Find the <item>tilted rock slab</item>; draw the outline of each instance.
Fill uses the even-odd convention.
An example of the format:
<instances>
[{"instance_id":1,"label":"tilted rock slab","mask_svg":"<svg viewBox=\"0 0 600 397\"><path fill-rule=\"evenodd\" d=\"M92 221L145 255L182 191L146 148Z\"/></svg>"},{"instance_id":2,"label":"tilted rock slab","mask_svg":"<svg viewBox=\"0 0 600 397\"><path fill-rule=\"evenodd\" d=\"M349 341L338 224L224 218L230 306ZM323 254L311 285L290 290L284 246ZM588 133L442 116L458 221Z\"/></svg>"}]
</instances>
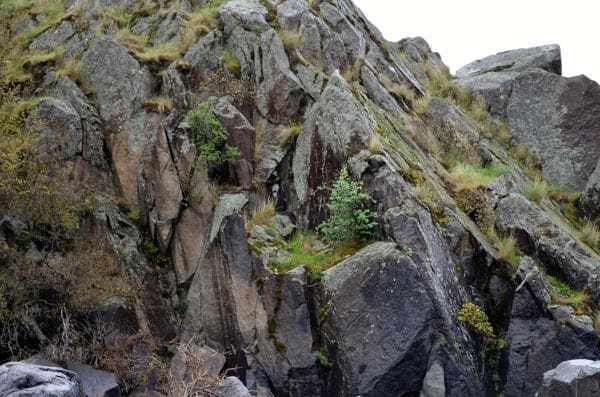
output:
<instances>
[{"instance_id":1,"label":"tilted rock slab","mask_svg":"<svg viewBox=\"0 0 600 397\"><path fill-rule=\"evenodd\" d=\"M83 389L79 379L76 373L60 368L42 366L19 362L10 362L0 366L0 395L9 397L84 397Z\"/></svg>"}]
</instances>

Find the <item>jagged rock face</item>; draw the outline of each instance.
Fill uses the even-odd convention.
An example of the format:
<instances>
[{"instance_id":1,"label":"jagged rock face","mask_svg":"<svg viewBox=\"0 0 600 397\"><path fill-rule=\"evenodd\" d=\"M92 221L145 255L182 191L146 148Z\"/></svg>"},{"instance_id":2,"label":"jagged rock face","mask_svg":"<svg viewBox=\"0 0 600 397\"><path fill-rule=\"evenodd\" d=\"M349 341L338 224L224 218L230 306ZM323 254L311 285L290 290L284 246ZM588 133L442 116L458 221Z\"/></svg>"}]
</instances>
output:
<instances>
[{"instance_id":1,"label":"jagged rock face","mask_svg":"<svg viewBox=\"0 0 600 397\"><path fill-rule=\"evenodd\" d=\"M304 124L296 146L293 162L294 186L304 217L304 224L313 228L324 219L323 209L326 198L323 194L315 191L321 186L327 184L335 178L346 158L355 153L367 145L370 137L374 134L374 129L363 108L352 94L350 87L347 83L338 73L334 72L316 104L312 108Z\"/></svg>"},{"instance_id":2,"label":"jagged rock face","mask_svg":"<svg viewBox=\"0 0 600 397\"><path fill-rule=\"evenodd\" d=\"M600 302L600 270L598 266L600 259L597 254L577 241L553 222L543 211L519 194L512 194L498 202L496 210L497 219L496 224L500 231L516 236L519 246L525 253L542 259L547 270L565 280L579 289L587 288L596 302Z\"/></svg>"},{"instance_id":3,"label":"jagged rock face","mask_svg":"<svg viewBox=\"0 0 600 397\"><path fill-rule=\"evenodd\" d=\"M515 396L534 395L542 383L544 373L562 361L574 358L598 359L600 352L597 345L597 336L589 318L574 315L571 307L552 305L547 285L539 270L530 258L523 258L518 273L520 278L525 284L514 294L510 323L507 336L507 361L506 396Z\"/></svg>"},{"instance_id":4,"label":"jagged rock face","mask_svg":"<svg viewBox=\"0 0 600 397\"><path fill-rule=\"evenodd\" d=\"M582 359L571 360L560 363L557 367L544 373L544 382L537 395L541 397L578 396L592 396L600 393L600 362Z\"/></svg>"},{"instance_id":5,"label":"jagged rock face","mask_svg":"<svg viewBox=\"0 0 600 397\"><path fill-rule=\"evenodd\" d=\"M135 299L112 296L89 312L101 326L115 330L109 341L117 345L139 332L169 344L176 339L219 350L209 372L233 369L239 378L228 378L216 395L313 397L357 395L490 396L503 387L509 396L532 395L542 383L542 374L564 360L584 357L597 360L599 353L590 317L577 315L566 306L552 305L550 288L531 261L578 289L588 289L596 304L600 304L599 256L578 242L576 233L550 215L559 216L547 198L539 207L519 194L531 181L504 148L489 137L480 123L450 97L431 99L421 113L413 102L390 89L390 84L409 90L408 97L426 95L432 74L446 67L421 37L388 44L350 0L228 0L215 11L220 21L199 28L195 42L185 44L177 60L147 61L118 34L120 23L103 20L97 9L120 6L132 13L128 25L133 33L148 35L148 46L177 45L189 38L188 24L198 22L208 1L163 2L149 15L132 11L138 2L119 0L77 1L90 28L79 27L77 15L64 19L29 43L32 51L46 51L64 43L66 57L80 56L86 74L81 90L71 79L49 71L34 93L43 96L36 108L46 122L42 133L59 159L74 163L72 188L93 186L93 191L106 197L85 216L78 234L119 254L119 265L137 287ZM581 206L589 217L598 217L600 91L596 84L582 77L567 79L560 76L560 50L556 45L497 54L460 69L458 82L484 97L488 110L509 122L515 141L539 156L546 178L583 191ZM327 218L328 189L344 164L375 200L371 207L381 215L372 237L375 241L326 271L324 276L306 265L285 272L270 259L281 257L295 230L313 229ZM440 145L474 164L506 165L512 170L472 193L485 202L496 228L485 229L445 179L453 167L423 144L425 132L433 132ZM201 102L208 102L240 156L213 175L204 168L195 133L185 116ZM487 340L457 316L466 302L474 302L489 314L497 337L507 335L507 347ZM524 259L516 277L493 246L493 232L516 236L521 252L535 259ZM279 212L268 225L252 225L253 210L271 199ZM4 217L1 229L11 244L25 235L28 226ZM115 394L116 377L92 372L106 381L100 394ZM131 355L150 358L149 346L135 344ZM167 104L164 110L150 109L150 99L161 95ZM143 379L147 367L136 363L136 380ZM185 379L180 356L171 366ZM317 360L324 351L332 365L329 369ZM124 198L121 209L109 201L118 196ZM301 135L283 138L292 126ZM225 65L233 53L239 64ZM499 369L491 352L502 356Z\"/></svg>"},{"instance_id":6,"label":"jagged rock face","mask_svg":"<svg viewBox=\"0 0 600 397\"><path fill-rule=\"evenodd\" d=\"M53 397L83 397L82 387L78 376L73 372L67 370L17 362L11 362L0 366L0 394L5 396L26 397L42 396Z\"/></svg>"}]
</instances>

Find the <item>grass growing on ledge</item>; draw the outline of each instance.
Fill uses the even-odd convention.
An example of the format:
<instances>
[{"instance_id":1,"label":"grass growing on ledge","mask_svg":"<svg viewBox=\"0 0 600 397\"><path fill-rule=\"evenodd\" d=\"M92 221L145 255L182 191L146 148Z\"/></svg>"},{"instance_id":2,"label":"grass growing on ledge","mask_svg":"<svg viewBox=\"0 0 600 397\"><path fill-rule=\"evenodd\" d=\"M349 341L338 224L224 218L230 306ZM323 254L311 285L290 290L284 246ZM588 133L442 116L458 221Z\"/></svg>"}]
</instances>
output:
<instances>
[{"instance_id":1,"label":"grass growing on ledge","mask_svg":"<svg viewBox=\"0 0 600 397\"><path fill-rule=\"evenodd\" d=\"M169 97L160 96L149 99L144 102L146 107L159 113L165 113L170 112L173 108L173 100Z\"/></svg>"},{"instance_id":2,"label":"grass growing on ledge","mask_svg":"<svg viewBox=\"0 0 600 397\"><path fill-rule=\"evenodd\" d=\"M597 225L591 222L587 222L583 227L580 235L581 241L596 251L600 251L600 230Z\"/></svg>"},{"instance_id":3,"label":"grass growing on ledge","mask_svg":"<svg viewBox=\"0 0 600 397\"><path fill-rule=\"evenodd\" d=\"M476 188L486 186L494 180L499 177L510 172L511 170L510 166L494 164L484 167L476 166L466 163L458 163L447 176L448 181L454 185L454 189L456 192L478 189Z\"/></svg>"},{"instance_id":4,"label":"grass growing on ledge","mask_svg":"<svg viewBox=\"0 0 600 397\"><path fill-rule=\"evenodd\" d=\"M166 61L171 62L177 60L181 55L181 48L171 43L164 43L154 47L146 47L140 52L135 53L141 61L146 63L151 62L159 62Z\"/></svg>"},{"instance_id":5,"label":"grass growing on ledge","mask_svg":"<svg viewBox=\"0 0 600 397\"><path fill-rule=\"evenodd\" d=\"M274 216L276 211L274 202L270 200L266 200L254 209L251 220L247 223L246 227L248 232L251 230L254 225L264 225L262 226L270 225Z\"/></svg>"},{"instance_id":6,"label":"grass growing on ledge","mask_svg":"<svg viewBox=\"0 0 600 397\"><path fill-rule=\"evenodd\" d=\"M300 266L305 266L310 270L313 275L318 274L332 267L358 251L362 247L356 243L350 243L333 247L324 245L315 234L308 231L301 231L295 233L287 243L285 248L290 254L289 259L280 265L274 265L279 271L288 271Z\"/></svg>"},{"instance_id":7,"label":"grass growing on ledge","mask_svg":"<svg viewBox=\"0 0 600 397\"><path fill-rule=\"evenodd\" d=\"M539 178L535 178L533 181L524 188L523 193L524 196L531 201L539 204L543 199L547 196L549 188L548 184L543 179Z\"/></svg>"},{"instance_id":8,"label":"grass growing on ledge","mask_svg":"<svg viewBox=\"0 0 600 397\"><path fill-rule=\"evenodd\" d=\"M288 143L292 142L300 135L302 128L302 124L297 122L282 129L280 133L278 138L280 145L284 145Z\"/></svg>"},{"instance_id":9,"label":"grass growing on ledge","mask_svg":"<svg viewBox=\"0 0 600 397\"><path fill-rule=\"evenodd\" d=\"M546 275L546 279L549 283L558 293L551 293L551 299L553 303L570 306L575 310L575 315L589 314L592 310L593 302L588 290L580 291L576 291L568 285L552 275Z\"/></svg>"},{"instance_id":10,"label":"grass growing on ledge","mask_svg":"<svg viewBox=\"0 0 600 397\"><path fill-rule=\"evenodd\" d=\"M235 55L231 49L224 49L220 57L221 61L226 69L230 72L237 76L239 76L241 72L241 66L240 62Z\"/></svg>"},{"instance_id":11,"label":"grass growing on ledge","mask_svg":"<svg viewBox=\"0 0 600 397\"><path fill-rule=\"evenodd\" d=\"M506 262L510 264L515 267L515 268L519 266L520 257L518 253L517 244L516 240L513 235L507 237L498 239L498 249L497 260Z\"/></svg>"}]
</instances>

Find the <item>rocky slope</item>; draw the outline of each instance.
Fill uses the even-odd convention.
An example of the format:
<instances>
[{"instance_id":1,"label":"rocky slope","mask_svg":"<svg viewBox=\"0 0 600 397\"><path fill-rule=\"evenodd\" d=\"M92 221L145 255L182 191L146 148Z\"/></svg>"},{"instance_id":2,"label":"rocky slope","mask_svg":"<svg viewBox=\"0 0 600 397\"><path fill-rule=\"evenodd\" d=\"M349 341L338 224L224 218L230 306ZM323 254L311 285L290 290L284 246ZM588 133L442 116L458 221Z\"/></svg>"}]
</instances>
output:
<instances>
[{"instance_id":1,"label":"rocky slope","mask_svg":"<svg viewBox=\"0 0 600 397\"><path fill-rule=\"evenodd\" d=\"M600 213L600 86L584 76L562 77L560 48L555 45L505 52L471 63L451 77L438 54L420 37L389 43L350 0L186 0L178 2L115 0L73 0L61 2L9 2L1 6L3 38L2 148L20 147L30 141L7 127L16 125L36 137L34 144L50 171L31 172L29 162L19 164L20 173L37 175L25 182L37 187L43 176L60 183L45 186L46 195L0 186L2 219L0 323L0 357L4 362L39 354L33 363L0 366L0 377L34 371L39 377L70 378L69 383L49 385L60 395L126 395L148 395L295 396L513 396L550 395L568 360L600 360L597 331L600 327L600 233L595 225ZM331 217L330 188L344 168L374 200L367 205L378 217L369 238L333 245L318 226ZM20 181L12 171L18 156L1 159L6 180ZM70 204L58 208L52 192Z\"/></svg>"}]
</instances>

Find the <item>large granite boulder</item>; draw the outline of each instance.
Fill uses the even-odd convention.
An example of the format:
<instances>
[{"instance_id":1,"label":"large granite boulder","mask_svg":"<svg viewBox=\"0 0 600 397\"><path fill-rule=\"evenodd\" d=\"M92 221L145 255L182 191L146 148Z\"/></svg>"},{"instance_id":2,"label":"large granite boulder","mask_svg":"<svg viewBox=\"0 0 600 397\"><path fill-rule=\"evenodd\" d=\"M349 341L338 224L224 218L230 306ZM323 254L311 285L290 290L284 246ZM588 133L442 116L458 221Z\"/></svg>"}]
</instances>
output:
<instances>
[{"instance_id":1,"label":"large granite boulder","mask_svg":"<svg viewBox=\"0 0 600 397\"><path fill-rule=\"evenodd\" d=\"M542 383L542 375L562 361L575 358L599 359L600 351L597 345L597 335L588 316L576 316L570 307L552 305L548 285L539 269L530 257L522 258L518 273L518 280L522 282L521 287L516 290L513 300L507 338L507 368L505 392L507 396L513 397L534 395Z\"/></svg>"},{"instance_id":2,"label":"large granite boulder","mask_svg":"<svg viewBox=\"0 0 600 397\"><path fill-rule=\"evenodd\" d=\"M39 102L37 106L35 115L41 119L43 123L43 129L41 133L43 137L42 141L48 151L55 152L61 160L71 159L82 152L83 140L81 126L81 119L75 110L68 104L60 100L48 97L44 97Z\"/></svg>"},{"instance_id":3,"label":"large granite boulder","mask_svg":"<svg viewBox=\"0 0 600 397\"><path fill-rule=\"evenodd\" d=\"M538 47L511 50L498 53L475 61L462 67L456 71L456 76L461 78L491 72L495 72L507 70L518 72L533 68L540 68L559 75L561 74L561 56L560 47L556 44L551 44Z\"/></svg>"},{"instance_id":4,"label":"large granite boulder","mask_svg":"<svg viewBox=\"0 0 600 397\"><path fill-rule=\"evenodd\" d=\"M586 396L595 396L600 394L600 362L583 359L576 359L560 363L557 367L544 373L542 386L536 395L539 397Z\"/></svg>"},{"instance_id":5,"label":"large granite boulder","mask_svg":"<svg viewBox=\"0 0 600 397\"><path fill-rule=\"evenodd\" d=\"M33 364L18 362L10 362L0 366L0 395L4 396L19 397L84 397L84 393L79 378L76 373L61 368L41 366Z\"/></svg>"},{"instance_id":6,"label":"large granite boulder","mask_svg":"<svg viewBox=\"0 0 600 397\"><path fill-rule=\"evenodd\" d=\"M522 72L514 81L512 94L508 103L507 116L514 142L527 147L540 161L544 175L549 181L566 186L576 191L582 191L600 159L600 85L584 76L566 78L538 69Z\"/></svg>"}]
</instances>

